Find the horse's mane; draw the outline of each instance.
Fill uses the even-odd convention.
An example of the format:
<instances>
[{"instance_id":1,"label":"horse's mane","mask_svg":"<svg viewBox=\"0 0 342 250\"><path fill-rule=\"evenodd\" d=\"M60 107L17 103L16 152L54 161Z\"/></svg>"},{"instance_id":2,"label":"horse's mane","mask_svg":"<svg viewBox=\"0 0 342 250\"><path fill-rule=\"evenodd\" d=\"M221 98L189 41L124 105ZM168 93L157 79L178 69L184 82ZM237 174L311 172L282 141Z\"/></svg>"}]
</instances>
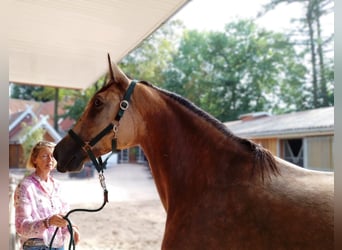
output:
<instances>
[{"instance_id":1,"label":"horse's mane","mask_svg":"<svg viewBox=\"0 0 342 250\"><path fill-rule=\"evenodd\" d=\"M148 82L144 81L140 81L139 83L142 83L157 90L161 93L169 97L193 112L197 115L213 125L217 129L225 135L233 140L237 141L253 154L254 158L254 162L253 166L252 173L259 172L263 181L265 176L270 176L270 174L278 174L279 172L277 165L273 156L268 150L248 139L239 137L233 134L224 124L208 113L204 111L191 102L185 98L177 94L158 87Z\"/></svg>"}]
</instances>

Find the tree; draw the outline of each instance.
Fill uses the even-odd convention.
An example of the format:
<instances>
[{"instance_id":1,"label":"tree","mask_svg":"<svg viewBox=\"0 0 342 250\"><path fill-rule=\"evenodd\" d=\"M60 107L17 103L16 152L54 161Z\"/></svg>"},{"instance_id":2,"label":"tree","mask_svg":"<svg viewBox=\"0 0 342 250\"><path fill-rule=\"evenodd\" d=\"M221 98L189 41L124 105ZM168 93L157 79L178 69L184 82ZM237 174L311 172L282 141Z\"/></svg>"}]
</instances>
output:
<instances>
[{"instance_id":1,"label":"tree","mask_svg":"<svg viewBox=\"0 0 342 250\"><path fill-rule=\"evenodd\" d=\"M14 84L12 82L11 87L11 95L10 93L11 98L21 99L26 100L32 100L45 102L49 101L54 100L55 96L55 88L53 87L39 86L28 85Z\"/></svg>"},{"instance_id":2,"label":"tree","mask_svg":"<svg viewBox=\"0 0 342 250\"><path fill-rule=\"evenodd\" d=\"M310 69L311 75L308 79L311 83L312 88L311 95L311 100L310 104L312 108L315 108L334 105L333 92L334 79L333 74L334 63L332 58L328 56L332 51L332 46L334 34L327 34L323 35L323 28L321 24L322 19L333 12L333 0L271 0L258 15L261 16L281 4L285 3L289 4L298 3L302 4L306 14L292 22L299 24L298 29L290 34L297 46L304 46L304 51L310 56L311 71Z\"/></svg>"},{"instance_id":3,"label":"tree","mask_svg":"<svg viewBox=\"0 0 342 250\"><path fill-rule=\"evenodd\" d=\"M43 128L38 128L33 131L32 132L33 126L30 126L24 123L23 125L23 129L24 133L22 133L26 135L24 142L22 143L23 153L22 157L20 161L22 165L25 165L26 164L30 153L34 145L39 141L43 139L44 132L45 132Z\"/></svg>"},{"instance_id":4,"label":"tree","mask_svg":"<svg viewBox=\"0 0 342 250\"><path fill-rule=\"evenodd\" d=\"M304 104L302 94L305 90L304 83L306 70L301 59L286 36L259 28L250 20L241 20L226 25L224 32L210 32L186 31L183 36L177 54L174 55L172 65L164 73L165 87L184 96L222 121L236 119L243 113L259 111L271 111L276 113L302 109Z\"/></svg>"},{"instance_id":5,"label":"tree","mask_svg":"<svg viewBox=\"0 0 342 250\"><path fill-rule=\"evenodd\" d=\"M43 87L35 86L26 85L14 84L12 82L11 87L11 92L10 94L11 98L21 99L26 100L30 100L35 99L35 93L40 89Z\"/></svg>"},{"instance_id":6,"label":"tree","mask_svg":"<svg viewBox=\"0 0 342 250\"><path fill-rule=\"evenodd\" d=\"M85 108L90 99L101 87L106 81L106 76L102 76L101 78L92 85L85 90L83 91L73 91L71 95L70 95L73 101L73 103L71 104L67 104L63 107L66 111L64 115L60 116L64 118L68 117L74 120L78 120Z\"/></svg>"},{"instance_id":7,"label":"tree","mask_svg":"<svg viewBox=\"0 0 342 250\"><path fill-rule=\"evenodd\" d=\"M170 64L172 60L172 55L176 53L178 44L181 36L179 32L183 26L181 21L174 20L166 23L149 37L140 44L140 46L124 57L119 66L122 68L124 72L132 78L144 79L146 81L153 81L156 85L161 84L164 80L162 77L162 73Z\"/></svg>"}]
</instances>

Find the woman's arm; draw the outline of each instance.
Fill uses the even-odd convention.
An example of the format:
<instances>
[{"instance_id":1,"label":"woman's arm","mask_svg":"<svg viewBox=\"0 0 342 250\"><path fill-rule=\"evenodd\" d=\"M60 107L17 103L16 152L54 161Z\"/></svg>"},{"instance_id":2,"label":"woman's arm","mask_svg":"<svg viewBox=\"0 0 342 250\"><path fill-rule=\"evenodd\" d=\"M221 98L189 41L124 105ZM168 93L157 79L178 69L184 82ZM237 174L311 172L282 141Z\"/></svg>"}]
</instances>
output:
<instances>
[{"instance_id":1,"label":"woman's arm","mask_svg":"<svg viewBox=\"0 0 342 250\"><path fill-rule=\"evenodd\" d=\"M37 201L32 201L30 196L29 191L25 185L19 184L15 191L14 197L15 213L15 225L17 233L22 236L27 238L31 238L36 237L41 238L43 233L46 228L44 224L44 219L36 218L32 217L33 208L32 203L34 203Z\"/></svg>"}]
</instances>

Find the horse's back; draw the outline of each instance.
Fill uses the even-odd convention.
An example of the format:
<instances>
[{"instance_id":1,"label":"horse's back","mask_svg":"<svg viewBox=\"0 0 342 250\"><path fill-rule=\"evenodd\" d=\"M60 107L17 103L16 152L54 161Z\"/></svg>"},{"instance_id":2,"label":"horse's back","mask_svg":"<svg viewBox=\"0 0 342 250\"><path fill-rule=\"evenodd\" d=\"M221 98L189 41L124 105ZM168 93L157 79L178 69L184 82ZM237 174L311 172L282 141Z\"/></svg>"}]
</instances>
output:
<instances>
[{"instance_id":1,"label":"horse's back","mask_svg":"<svg viewBox=\"0 0 342 250\"><path fill-rule=\"evenodd\" d=\"M330 172L317 171L307 170L291 164L282 160L277 159L279 166L280 175L274 178L269 184L270 192L277 201L273 203L275 207L280 207L275 215L279 218L279 225L278 230L284 234L292 234L294 241L302 241L303 248L320 249L333 249L334 223L334 173Z\"/></svg>"},{"instance_id":2,"label":"horse's back","mask_svg":"<svg viewBox=\"0 0 342 250\"><path fill-rule=\"evenodd\" d=\"M312 192L318 195L328 195L329 198L333 198L334 188L334 172L322 171L310 170L299 167L283 160L277 158L278 165L280 174L277 181L282 182L288 187L286 188L296 190L300 193L305 193L307 194Z\"/></svg>"}]
</instances>

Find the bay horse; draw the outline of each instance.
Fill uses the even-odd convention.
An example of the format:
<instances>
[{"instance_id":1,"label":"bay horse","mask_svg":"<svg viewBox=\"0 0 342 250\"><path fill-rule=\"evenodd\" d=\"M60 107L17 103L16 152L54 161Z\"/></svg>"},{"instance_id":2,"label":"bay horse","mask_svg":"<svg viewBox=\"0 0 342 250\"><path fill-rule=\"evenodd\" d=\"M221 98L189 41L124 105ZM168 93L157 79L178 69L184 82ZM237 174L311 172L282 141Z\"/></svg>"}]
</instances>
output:
<instances>
[{"instance_id":1,"label":"bay horse","mask_svg":"<svg viewBox=\"0 0 342 250\"><path fill-rule=\"evenodd\" d=\"M234 249L333 249L334 235L333 211L334 205L334 173L314 171L301 168L272 155L268 150L250 140L236 136L222 123L184 98L174 93L164 90L144 81L133 81L126 76L117 65L111 62L109 57L109 80L91 99L72 130L84 144L82 148L69 132L55 147L54 154L59 172L78 171L89 157L86 151L90 151L97 157L111 151L113 137L119 150L138 145L142 148L148 160L161 201L166 213L165 230L161 248L166 250L199 249L211 250ZM109 131L103 132L108 124L112 124Z\"/></svg>"}]
</instances>

